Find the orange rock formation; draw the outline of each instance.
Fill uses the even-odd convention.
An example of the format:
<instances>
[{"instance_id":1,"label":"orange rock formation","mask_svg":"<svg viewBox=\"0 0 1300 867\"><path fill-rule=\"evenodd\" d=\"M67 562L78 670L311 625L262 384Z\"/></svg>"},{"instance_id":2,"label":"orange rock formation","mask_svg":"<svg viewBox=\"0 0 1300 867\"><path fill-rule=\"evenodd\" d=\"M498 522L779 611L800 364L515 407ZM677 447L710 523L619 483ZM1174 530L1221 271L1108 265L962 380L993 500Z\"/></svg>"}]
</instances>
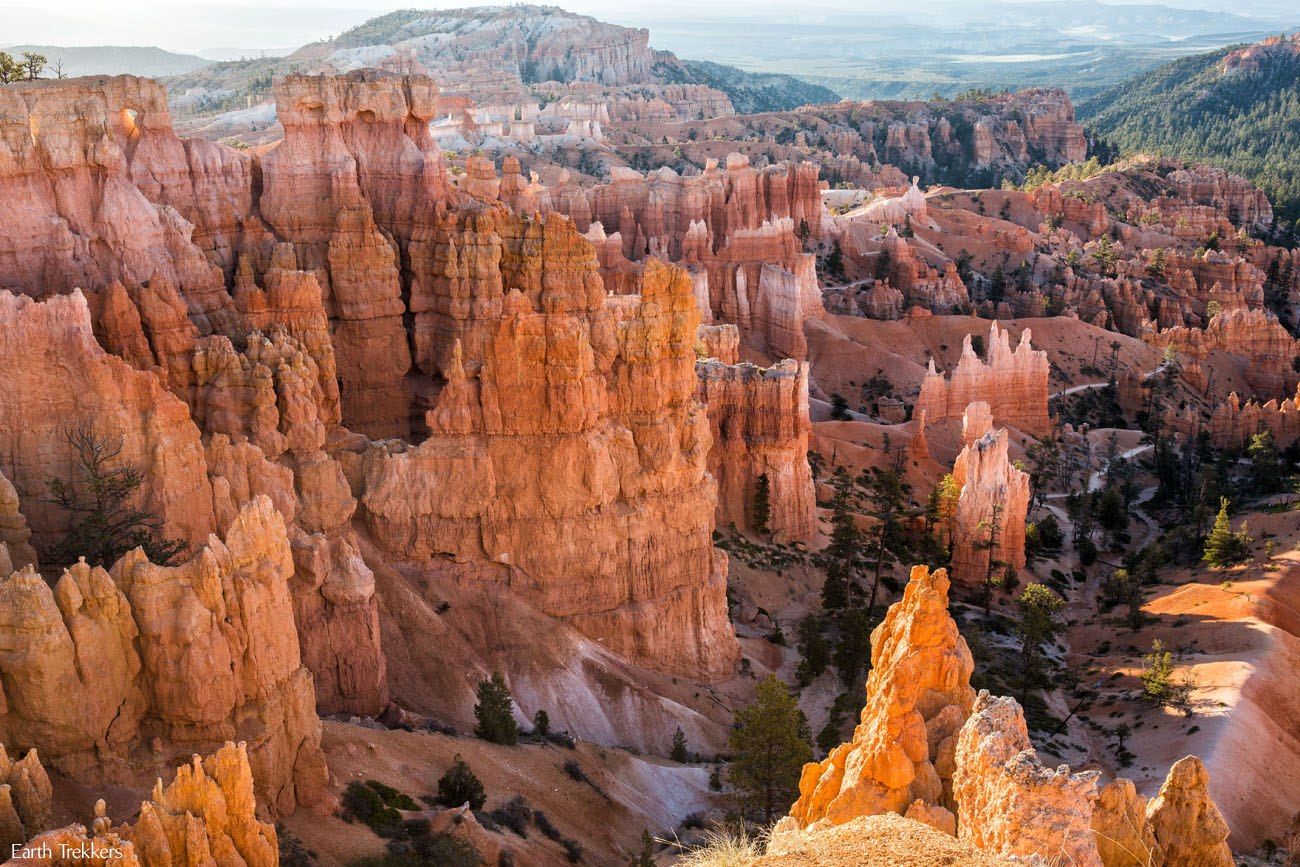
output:
<instances>
[{"instance_id":1,"label":"orange rock formation","mask_svg":"<svg viewBox=\"0 0 1300 867\"><path fill-rule=\"evenodd\" d=\"M931 808L929 815L952 817L955 808L952 786L957 735L970 712L975 695L968 682L974 665L969 649L948 612L948 576L943 569L931 573L921 565L913 568L902 600L891 606L883 622L872 632L872 667L866 685L866 703L852 741L835 748L824 762L805 765L800 783L800 795L789 814L804 827L824 819L838 825L857 816L887 812L904 813L916 802Z\"/></svg>"},{"instance_id":2,"label":"orange rock formation","mask_svg":"<svg viewBox=\"0 0 1300 867\"><path fill-rule=\"evenodd\" d=\"M807 460L809 428L808 364L786 359L769 368L710 360L698 361L699 399L706 405L712 434L708 468L718 484L717 525L753 529L752 514L755 502L755 486L760 475L768 476L771 512L767 525L775 541L784 542L809 538L816 530L816 506L811 471Z\"/></svg>"},{"instance_id":3,"label":"orange rock formation","mask_svg":"<svg viewBox=\"0 0 1300 867\"><path fill-rule=\"evenodd\" d=\"M197 864L238 864L250 867L273 867L280 862L275 826L257 819L253 777L245 744L228 743L206 758L194 755L190 763L179 766L174 780L165 787L159 778L149 799L142 803L134 824L115 825L107 816L104 801L98 801L92 826L73 825L40 835L29 841L21 857L24 863L65 867L180 867Z\"/></svg>"},{"instance_id":4,"label":"orange rock formation","mask_svg":"<svg viewBox=\"0 0 1300 867\"><path fill-rule=\"evenodd\" d=\"M1029 476L1011 464L1008 455L1008 434L1004 428L986 433L962 450L954 463L953 477L961 489L953 518L953 577L956 582L968 587L981 585L992 571L1008 570L1014 573L1025 566L1025 525L1029 502Z\"/></svg>"},{"instance_id":5,"label":"orange rock formation","mask_svg":"<svg viewBox=\"0 0 1300 867\"><path fill-rule=\"evenodd\" d=\"M998 424L1012 426L1031 435L1041 437L1051 432L1053 425L1047 409L1049 365L1046 353L1032 349L1029 330L1025 329L1015 350L1010 349L1009 333L1000 329L996 320L990 327L987 364L980 360L973 350L970 335L966 337L959 362L949 380L938 372L932 359L914 408L914 414L924 410L931 423L944 419L961 417L971 402L982 401L989 405L993 418Z\"/></svg>"},{"instance_id":6,"label":"orange rock formation","mask_svg":"<svg viewBox=\"0 0 1300 867\"><path fill-rule=\"evenodd\" d=\"M284 523L268 499L258 498L243 509L221 541L214 536L188 563L173 567L152 565L137 548L108 571L81 563L66 570L53 589L29 567L0 580L0 672L5 712L0 718L0 740L21 749L39 748L52 766L69 773L119 780L129 773L130 750L152 737L165 736L170 743L210 743L239 733L258 732L250 750L258 787L269 809L282 814L321 798L325 775L311 674L301 665L289 587L294 568Z\"/></svg>"}]
</instances>

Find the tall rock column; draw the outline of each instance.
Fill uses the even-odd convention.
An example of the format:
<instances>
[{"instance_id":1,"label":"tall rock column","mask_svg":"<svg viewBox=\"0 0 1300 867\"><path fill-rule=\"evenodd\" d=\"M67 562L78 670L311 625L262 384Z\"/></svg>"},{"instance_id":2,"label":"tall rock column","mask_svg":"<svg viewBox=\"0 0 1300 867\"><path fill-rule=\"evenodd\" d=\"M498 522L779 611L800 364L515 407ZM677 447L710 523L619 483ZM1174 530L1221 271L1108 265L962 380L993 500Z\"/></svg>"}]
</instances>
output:
<instances>
[{"instance_id":1,"label":"tall rock column","mask_svg":"<svg viewBox=\"0 0 1300 867\"><path fill-rule=\"evenodd\" d=\"M998 429L985 434L959 454L954 466L953 476L961 490L953 518L953 573L955 582L968 587L981 586L992 571L1004 570L1017 571L1025 566L1025 524L1029 500L1029 476L1012 465L1008 458L1008 435L1006 430Z\"/></svg>"},{"instance_id":2,"label":"tall rock column","mask_svg":"<svg viewBox=\"0 0 1300 867\"><path fill-rule=\"evenodd\" d=\"M914 567L902 600L891 606L882 623L872 632L872 666L866 685L866 702L852 740L835 748L824 762L805 764L799 786L799 797L789 814L803 826L825 819L837 825L858 816L889 812L927 815L933 823L952 830L955 826L952 781L957 735L971 710L975 695L968 682L975 663L948 610L949 579L943 569L930 573L925 566Z\"/></svg>"},{"instance_id":3,"label":"tall rock column","mask_svg":"<svg viewBox=\"0 0 1300 867\"><path fill-rule=\"evenodd\" d=\"M809 430L808 365L787 359L767 369L750 364L727 364L711 359L696 362L700 398L707 408L714 441L709 454L709 470L718 483L717 525L724 527L731 525L754 530L753 518L759 477L768 477L770 514L766 526L775 541L784 542L808 538L816 531L816 506L811 471L807 459Z\"/></svg>"}]
</instances>

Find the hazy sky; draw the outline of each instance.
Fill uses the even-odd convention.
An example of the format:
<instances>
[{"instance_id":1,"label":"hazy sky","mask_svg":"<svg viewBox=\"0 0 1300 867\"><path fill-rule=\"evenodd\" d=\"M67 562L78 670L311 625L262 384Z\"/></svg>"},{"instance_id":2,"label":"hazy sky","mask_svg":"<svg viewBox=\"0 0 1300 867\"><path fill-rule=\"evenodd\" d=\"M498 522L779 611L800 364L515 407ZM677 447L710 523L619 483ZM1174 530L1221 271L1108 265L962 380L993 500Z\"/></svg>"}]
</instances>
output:
<instances>
[{"instance_id":1,"label":"hazy sky","mask_svg":"<svg viewBox=\"0 0 1300 867\"><path fill-rule=\"evenodd\" d=\"M417 0L213 0L206 2L147 0L56 0L17 4L0 0L0 45L25 43L71 45L155 45L175 51L194 52L215 49L284 49L332 36L366 19L399 8L452 8L482 4ZM730 14L752 16L757 13L779 19L807 16L811 7L817 16L838 11L869 12L874 15L925 16L945 0L909 0L905 3L868 4L858 0L822 0L812 7L800 0L710 0L706 5L693 0L656 0L652 3L617 0L551 0L564 8L616 23L652 27L657 22L673 16L688 20L703 12L713 19ZM1163 0L1167 5L1273 17L1294 10L1294 0ZM969 0L960 4L965 11L996 3Z\"/></svg>"}]
</instances>

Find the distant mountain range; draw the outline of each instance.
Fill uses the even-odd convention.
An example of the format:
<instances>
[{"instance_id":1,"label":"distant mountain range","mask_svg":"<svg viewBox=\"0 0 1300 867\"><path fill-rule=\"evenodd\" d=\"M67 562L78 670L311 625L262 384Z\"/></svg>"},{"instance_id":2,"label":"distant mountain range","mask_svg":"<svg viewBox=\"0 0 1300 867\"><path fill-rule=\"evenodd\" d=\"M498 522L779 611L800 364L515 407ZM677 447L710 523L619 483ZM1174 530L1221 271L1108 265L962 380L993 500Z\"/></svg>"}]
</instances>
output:
<instances>
[{"instance_id":1,"label":"distant mountain range","mask_svg":"<svg viewBox=\"0 0 1300 867\"><path fill-rule=\"evenodd\" d=\"M22 52L31 51L42 54L48 59L51 71L57 70L69 77L99 74L131 74L152 77L162 77L186 73L207 65L212 61L196 55L176 53L152 46L87 46L13 45L1 47L6 51L16 56Z\"/></svg>"},{"instance_id":2,"label":"distant mountain range","mask_svg":"<svg viewBox=\"0 0 1300 867\"><path fill-rule=\"evenodd\" d=\"M659 41L685 56L734 65L748 71L773 70L795 75L855 99L925 99L935 94L950 96L967 89L1016 89L1032 86L1062 87L1079 100L1178 57L1262 38L1300 24L1300 7L1263 15L1232 14L1157 4L999 0L977 3L934 0L926 3L851 11L810 8L797 16L773 17L764 6L749 12L703 10L681 18L650 4L628 13L630 21L650 27Z\"/></svg>"},{"instance_id":3,"label":"distant mountain range","mask_svg":"<svg viewBox=\"0 0 1300 867\"><path fill-rule=\"evenodd\" d=\"M1299 35L1182 58L1113 88L1079 105L1078 113L1093 135L1110 141L1126 151L1145 151L1218 165L1252 179L1269 194L1279 215L1286 220L1300 220L1300 39Z\"/></svg>"}]
</instances>

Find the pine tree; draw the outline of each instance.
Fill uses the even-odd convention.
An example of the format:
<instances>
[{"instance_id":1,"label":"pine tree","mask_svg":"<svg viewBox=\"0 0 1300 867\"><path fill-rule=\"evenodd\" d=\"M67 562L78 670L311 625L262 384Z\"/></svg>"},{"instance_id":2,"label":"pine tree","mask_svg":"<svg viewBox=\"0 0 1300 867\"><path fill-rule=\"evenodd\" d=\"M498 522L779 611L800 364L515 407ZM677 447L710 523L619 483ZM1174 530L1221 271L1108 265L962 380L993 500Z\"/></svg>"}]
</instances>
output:
<instances>
[{"instance_id":1,"label":"pine tree","mask_svg":"<svg viewBox=\"0 0 1300 867\"><path fill-rule=\"evenodd\" d=\"M1240 562L1246 558L1250 539L1248 533L1244 530L1234 533L1231 528L1231 523L1228 512L1229 500L1224 496L1220 501L1220 507L1212 529L1207 537L1202 559L1208 566L1220 568Z\"/></svg>"},{"instance_id":2,"label":"pine tree","mask_svg":"<svg viewBox=\"0 0 1300 867\"><path fill-rule=\"evenodd\" d=\"M769 521L771 516L770 483L768 475L764 473L759 475L756 481L753 508L753 527L756 532L765 536L769 534Z\"/></svg>"},{"instance_id":3,"label":"pine tree","mask_svg":"<svg viewBox=\"0 0 1300 867\"><path fill-rule=\"evenodd\" d=\"M808 686L825 671L830 662L831 654L831 645L823 634L823 625L820 618L813 614L808 614L798 623L798 633L797 648L800 655L800 661L796 670L796 679L800 687Z\"/></svg>"},{"instance_id":4,"label":"pine tree","mask_svg":"<svg viewBox=\"0 0 1300 867\"><path fill-rule=\"evenodd\" d=\"M478 702L474 710L477 723L475 735L494 744L515 745L518 740L518 726L513 715L513 700L501 672L493 672L491 679L480 682L477 689Z\"/></svg>"},{"instance_id":5,"label":"pine tree","mask_svg":"<svg viewBox=\"0 0 1300 867\"><path fill-rule=\"evenodd\" d=\"M452 809L469 803L471 810L477 811L482 808L486 800L485 790L481 782L462 758L458 753L451 768L437 782L437 803Z\"/></svg>"},{"instance_id":6,"label":"pine tree","mask_svg":"<svg viewBox=\"0 0 1300 867\"><path fill-rule=\"evenodd\" d=\"M840 619L839 630L839 640L835 649L834 660L842 682L847 687L859 682L863 673L870 661L871 648L870 637L872 626L871 620L866 610L856 606L845 611Z\"/></svg>"},{"instance_id":7,"label":"pine tree","mask_svg":"<svg viewBox=\"0 0 1300 867\"><path fill-rule=\"evenodd\" d=\"M813 756L806 718L788 689L775 675L768 675L758 686L754 702L736 714L734 727L729 738L729 749L734 758L728 769L727 778L736 795L745 814L767 824L786 811L797 795L799 778L803 766Z\"/></svg>"},{"instance_id":8,"label":"pine tree","mask_svg":"<svg viewBox=\"0 0 1300 867\"><path fill-rule=\"evenodd\" d=\"M1247 450L1247 455L1251 488L1257 494L1266 494L1273 493L1282 489L1284 478L1281 461L1271 431L1266 430L1253 436Z\"/></svg>"},{"instance_id":9,"label":"pine tree","mask_svg":"<svg viewBox=\"0 0 1300 867\"><path fill-rule=\"evenodd\" d=\"M87 426L65 430L64 438L74 453L73 466L74 480L51 478L45 483L51 495L46 501L69 513L71 525L64 538L49 550L49 559L56 564L70 564L82 556L92 565L110 566L128 551L141 546L152 563L168 566L189 547L184 541L162 538L163 522L160 516L132 507L135 493L145 481L145 473L139 466L122 460L123 438L106 436Z\"/></svg>"},{"instance_id":10,"label":"pine tree","mask_svg":"<svg viewBox=\"0 0 1300 867\"><path fill-rule=\"evenodd\" d=\"M1044 658L1041 647L1055 638L1061 626L1057 618L1064 603L1055 593L1042 584L1030 583L1017 599L1019 614L1017 625L1017 633L1022 645L1021 702L1023 706L1032 684L1040 681L1043 677Z\"/></svg>"},{"instance_id":11,"label":"pine tree","mask_svg":"<svg viewBox=\"0 0 1300 867\"><path fill-rule=\"evenodd\" d=\"M686 737L682 729L678 726L673 736L670 757L674 762L685 763L689 760Z\"/></svg>"},{"instance_id":12,"label":"pine tree","mask_svg":"<svg viewBox=\"0 0 1300 867\"><path fill-rule=\"evenodd\" d=\"M831 611L841 609L848 603L852 578L856 569L858 553L862 544L862 536L851 511L854 501L852 482L844 468L840 467L836 471L833 483L835 493L832 503L832 530L830 542L825 552L827 560L827 577L822 589L822 604L824 609Z\"/></svg>"},{"instance_id":13,"label":"pine tree","mask_svg":"<svg viewBox=\"0 0 1300 867\"><path fill-rule=\"evenodd\" d=\"M534 729L534 733L542 738L546 738L550 732L549 716L544 709L539 709L534 716L533 721Z\"/></svg>"}]
</instances>

